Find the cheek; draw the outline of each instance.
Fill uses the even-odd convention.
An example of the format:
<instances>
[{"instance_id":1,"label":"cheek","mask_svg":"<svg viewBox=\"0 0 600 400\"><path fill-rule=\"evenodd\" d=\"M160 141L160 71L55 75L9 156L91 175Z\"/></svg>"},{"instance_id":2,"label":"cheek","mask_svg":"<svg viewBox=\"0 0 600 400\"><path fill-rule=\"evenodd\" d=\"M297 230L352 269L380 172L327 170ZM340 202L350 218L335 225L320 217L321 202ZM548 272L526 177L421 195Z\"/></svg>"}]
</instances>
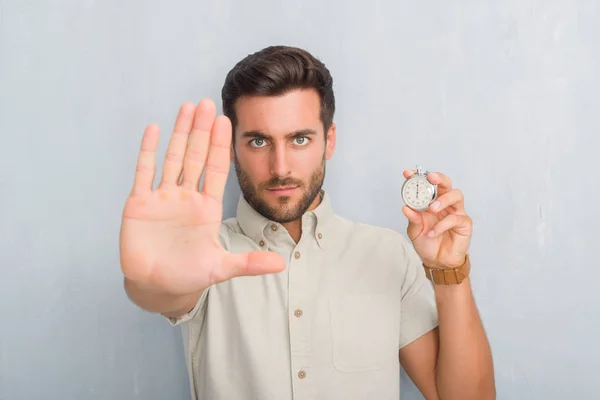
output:
<instances>
[{"instance_id":1,"label":"cheek","mask_svg":"<svg viewBox=\"0 0 600 400\"><path fill-rule=\"evenodd\" d=\"M248 152L242 152L237 154L237 158L241 168L253 181L261 181L269 178L269 174L268 159L264 154Z\"/></svg>"},{"instance_id":2,"label":"cheek","mask_svg":"<svg viewBox=\"0 0 600 400\"><path fill-rule=\"evenodd\" d=\"M320 168L323 160L323 155L322 151L312 151L312 148L311 151L303 152L298 152L291 157L292 168L293 174L298 175L304 176L308 176L312 174L316 169Z\"/></svg>"}]
</instances>

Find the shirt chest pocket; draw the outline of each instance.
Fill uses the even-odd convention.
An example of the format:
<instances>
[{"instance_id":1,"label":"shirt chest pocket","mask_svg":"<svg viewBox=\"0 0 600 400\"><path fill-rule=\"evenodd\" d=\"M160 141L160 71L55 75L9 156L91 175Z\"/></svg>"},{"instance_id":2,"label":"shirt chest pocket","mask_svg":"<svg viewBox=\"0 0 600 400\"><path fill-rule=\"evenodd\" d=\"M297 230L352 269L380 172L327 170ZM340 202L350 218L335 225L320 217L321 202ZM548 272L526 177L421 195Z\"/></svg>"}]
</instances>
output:
<instances>
[{"instance_id":1,"label":"shirt chest pocket","mask_svg":"<svg viewBox=\"0 0 600 400\"><path fill-rule=\"evenodd\" d=\"M381 294L351 294L334 296L329 299L329 307L332 335L332 354L334 367L339 371L344 373L363 372L383 368L398 362L400 315L399 298L394 294Z\"/></svg>"}]
</instances>

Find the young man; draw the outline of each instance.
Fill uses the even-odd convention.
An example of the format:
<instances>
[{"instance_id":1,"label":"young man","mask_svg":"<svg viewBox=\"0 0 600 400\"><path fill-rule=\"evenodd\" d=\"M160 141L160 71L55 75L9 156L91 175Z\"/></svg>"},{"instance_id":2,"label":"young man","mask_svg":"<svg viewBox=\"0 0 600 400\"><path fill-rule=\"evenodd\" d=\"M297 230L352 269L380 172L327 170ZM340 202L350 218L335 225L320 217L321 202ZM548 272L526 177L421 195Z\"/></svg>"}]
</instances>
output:
<instances>
[{"instance_id":1,"label":"young man","mask_svg":"<svg viewBox=\"0 0 600 400\"><path fill-rule=\"evenodd\" d=\"M427 399L495 399L492 354L473 299L468 275L468 254L472 224L465 211L462 194L443 173L428 174L428 179L439 186L439 198L428 210L418 213L404 206L410 242L397 232L347 220L335 214L326 191L322 189L326 161L332 157L336 145L335 104L331 74L321 62L302 49L278 46L266 48L241 60L227 75L222 92L224 116L217 117L214 103L208 100L181 106L164 160L163 175L158 188L153 188L159 128L150 124L144 132L133 188L124 209L120 242L122 268L128 297L141 308L167 316L173 325L187 323L187 355L193 399L272 399L276 400L341 399L399 399L399 363ZM222 202L230 162L234 163L242 193L235 218L222 221ZM199 190L200 177L204 172L204 183ZM406 179L415 171L404 171ZM426 277L434 275L433 284Z\"/></svg>"}]
</instances>

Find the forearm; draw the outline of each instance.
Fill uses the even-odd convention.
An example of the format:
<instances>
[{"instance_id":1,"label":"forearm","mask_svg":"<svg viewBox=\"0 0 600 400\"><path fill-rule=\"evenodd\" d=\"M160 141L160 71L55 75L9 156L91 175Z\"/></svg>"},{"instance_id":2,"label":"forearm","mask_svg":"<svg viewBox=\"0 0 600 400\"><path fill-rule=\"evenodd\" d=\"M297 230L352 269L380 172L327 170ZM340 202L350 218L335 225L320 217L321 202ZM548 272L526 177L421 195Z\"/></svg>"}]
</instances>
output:
<instances>
[{"instance_id":1,"label":"forearm","mask_svg":"<svg viewBox=\"0 0 600 400\"><path fill-rule=\"evenodd\" d=\"M183 295L175 295L163 292L153 287L141 285L129 279L125 278L124 283L125 290L130 300L139 307L148 311L157 313L161 313L168 317L179 317L192 309L198 300L202 292Z\"/></svg>"},{"instance_id":2,"label":"forearm","mask_svg":"<svg viewBox=\"0 0 600 400\"><path fill-rule=\"evenodd\" d=\"M493 364L490 347L473 298L469 279L465 279L460 285L435 285L435 291L440 323L439 328L439 350L436 369L436 385L441 400L448 400L459 399L463 400L474 399L480 400L495 399L495 389Z\"/></svg>"}]
</instances>

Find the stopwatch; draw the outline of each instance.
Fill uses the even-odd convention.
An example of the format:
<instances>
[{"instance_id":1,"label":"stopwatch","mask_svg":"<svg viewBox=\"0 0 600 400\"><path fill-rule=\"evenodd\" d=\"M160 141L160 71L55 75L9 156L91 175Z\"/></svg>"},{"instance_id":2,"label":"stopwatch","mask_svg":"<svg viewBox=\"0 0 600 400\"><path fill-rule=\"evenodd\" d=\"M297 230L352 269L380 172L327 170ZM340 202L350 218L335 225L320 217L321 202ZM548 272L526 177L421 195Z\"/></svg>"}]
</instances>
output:
<instances>
[{"instance_id":1,"label":"stopwatch","mask_svg":"<svg viewBox=\"0 0 600 400\"><path fill-rule=\"evenodd\" d=\"M437 186L428 181L427 176L429 172L423 170L421 166L417 165L415 174L414 174L404 182L401 192L403 200L407 206L416 211L425 211L429 206L438 197L438 190Z\"/></svg>"}]
</instances>

